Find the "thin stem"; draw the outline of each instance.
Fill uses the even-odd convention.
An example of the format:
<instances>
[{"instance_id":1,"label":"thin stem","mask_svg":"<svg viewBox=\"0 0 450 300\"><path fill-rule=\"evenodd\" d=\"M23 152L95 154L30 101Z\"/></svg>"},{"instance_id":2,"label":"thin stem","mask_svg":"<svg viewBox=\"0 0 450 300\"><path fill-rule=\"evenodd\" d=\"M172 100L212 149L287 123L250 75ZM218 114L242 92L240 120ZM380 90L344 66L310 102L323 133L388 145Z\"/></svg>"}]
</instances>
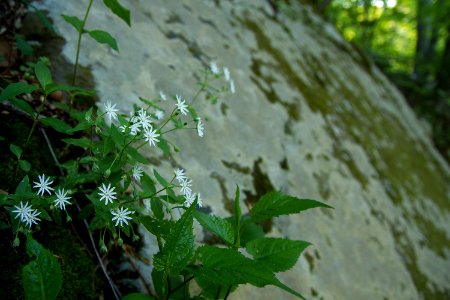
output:
<instances>
[{"instance_id":1,"label":"thin stem","mask_svg":"<svg viewBox=\"0 0 450 300\"><path fill-rule=\"evenodd\" d=\"M193 279L194 277L195 276L191 276L191 277L185 280L177 286L170 292L173 293L182 287L187 283Z\"/></svg>"},{"instance_id":2,"label":"thin stem","mask_svg":"<svg viewBox=\"0 0 450 300\"><path fill-rule=\"evenodd\" d=\"M93 0L90 0L89 4L84 17L78 36L77 47L76 55L76 59L75 63L73 76L72 81L72 85L75 85L75 83L77 72L78 64L80 49L82 35L84 34L84 29L87 18L89 14L90 9L93 2Z\"/></svg>"},{"instance_id":3,"label":"thin stem","mask_svg":"<svg viewBox=\"0 0 450 300\"><path fill-rule=\"evenodd\" d=\"M171 284L169 275L168 274L166 278L168 289L168 291L165 299L167 300L170 299L171 291Z\"/></svg>"},{"instance_id":4,"label":"thin stem","mask_svg":"<svg viewBox=\"0 0 450 300\"><path fill-rule=\"evenodd\" d=\"M208 70L205 70L205 74L204 81L200 83L201 85L200 89L197 92L194 96L192 101L191 101L190 105L194 105L193 104L196 100L202 91L204 91L205 86L207 86L207 80L208 74Z\"/></svg>"},{"instance_id":5,"label":"thin stem","mask_svg":"<svg viewBox=\"0 0 450 300\"><path fill-rule=\"evenodd\" d=\"M229 295L231 291L232 286L229 286L225 295L224 300L226 300Z\"/></svg>"},{"instance_id":6,"label":"thin stem","mask_svg":"<svg viewBox=\"0 0 450 300\"><path fill-rule=\"evenodd\" d=\"M222 289L222 285L219 285L215 298L216 300L219 299L221 290Z\"/></svg>"}]
</instances>

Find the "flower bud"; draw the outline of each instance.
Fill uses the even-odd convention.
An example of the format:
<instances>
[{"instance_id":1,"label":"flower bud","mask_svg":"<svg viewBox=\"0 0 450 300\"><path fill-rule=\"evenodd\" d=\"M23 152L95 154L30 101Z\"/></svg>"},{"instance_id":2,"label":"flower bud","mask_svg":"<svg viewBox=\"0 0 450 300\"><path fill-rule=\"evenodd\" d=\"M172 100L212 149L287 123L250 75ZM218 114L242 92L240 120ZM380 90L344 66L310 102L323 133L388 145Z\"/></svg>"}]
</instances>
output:
<instances>
[{"instance_id":1,"label":"flower bud","mask_svg":"<svg viewBox=\"0 0 450 300\"><path fill-rule=\"evenodd\" d=\"M107 169L104 174L105 178L108 178L109 177L111 173L111 169Z\"/></svg>"},{"instance_id":2,"label":"flower bud","mask_svg":"<svg viewBox=\"0 0 450 300\"><path fill-rule=\"evenodd\" d=\"M107 252L107 248L106 245L103 244L100 248L100 252L102 253L106 253Z\"/></svg>"},{"instance_id":3,"label":"flower bud","mask_svg":"<svg viewBox=\"0 0 450 300\"><path fill-rule=\"evenodd\" d=\"M134 242L136 242L140 240L140 237L137 235L133 235L132 240Z\"/></svg>"},{"instance_id":4,"label":"flower bud","mask_svg":"<svg viewBox=\"0 0 450 300\"><path fill-rule=\"evenodd\" d=\"M67 215L66 220L66 222L71 222L72 220L73 219L69 216L71 215Z\"/></svg>"},{"instance_id":5,"label":"flower bud","mask_svg":"<svg viewBox=\"0 0 450 300\"><path fill-rule=\"evenodd\" d=\"M122 246L123 244L123 240L120 238L117 240L118 246Z\"/></svg>"},{"instance_id":6,"label":"flower bud","mask_svg":"<svg viewBox=\"0 0 450 300\"><path fill-rule=\"evenodd\" d=\"M13 247L18 247L20 245L20 241L18 237L16 237L13 242Z\"/></svg>"}]
</instances>

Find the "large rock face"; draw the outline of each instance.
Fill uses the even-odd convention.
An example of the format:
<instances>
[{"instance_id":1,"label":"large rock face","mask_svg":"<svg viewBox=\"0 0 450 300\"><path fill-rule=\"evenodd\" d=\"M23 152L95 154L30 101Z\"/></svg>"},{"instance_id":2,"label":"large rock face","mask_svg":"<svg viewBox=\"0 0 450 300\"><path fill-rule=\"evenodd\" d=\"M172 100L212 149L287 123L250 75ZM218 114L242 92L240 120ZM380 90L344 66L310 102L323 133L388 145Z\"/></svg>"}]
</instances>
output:
<instances>
[{"instance_id":1,"label":"large rock face","mask_svg":"<svg viewBox=\"0 0 450 300\"><path fill-rule=\"evenodd\" d=\"M280 279L309 298L338 299L442 299L450 297L450 261L449 168L431 145L430 139L402 96L383 74L342 38L331 25L325 23L307 7L296 8L291 19L283 14L274 19L265 1L201 1L130 0L121 2L132 12L132 29L107 11L101 1L95 1L88 22L88 28L105 28L117 38L120 50L118 54L84 37L80 63L91 67L101 101L112 100L125 110L141 96L152 99L162 89L168 94L180 94L189 99L195 92L196 74L212 60L229 68L236 83L236 94L228 94L216 105L201 105L200 114L208 118L205 137L201 139L194 134L174 134L172 139L183 151L170 159L159 159L159 167L169 176L174 166L184 167L194 182L195 190L202 192L205 203L218 215L228 215L227 207L237 183L251 200L273 188L296 196L320 199L333 206L335 210L318 210L274 220L270 235L308 240L314 244L291 271L280 275ZM40 6L49 10L56 26L67 40L63 53L70 61L74 62L76 43L75 31L59 17L61 13L83 17L88 1L44 0ZM232 295L233 299L290 299L290 295L273 287L260 289L244 286ZM161 157L159 150L147 150L149 156Z\"/></svg>"}]
</instances>

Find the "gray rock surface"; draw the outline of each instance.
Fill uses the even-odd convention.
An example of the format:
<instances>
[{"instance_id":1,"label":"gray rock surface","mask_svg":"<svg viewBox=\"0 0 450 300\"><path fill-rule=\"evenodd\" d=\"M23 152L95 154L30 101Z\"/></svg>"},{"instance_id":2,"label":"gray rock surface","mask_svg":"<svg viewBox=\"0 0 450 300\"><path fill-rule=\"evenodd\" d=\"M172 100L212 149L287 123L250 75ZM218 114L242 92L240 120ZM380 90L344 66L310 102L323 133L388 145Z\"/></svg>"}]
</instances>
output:
<instances>
[{"instance_id":1,"label":"gray rock surface","mask_svg":"<svg viewBox=\"0 0 450 300\"><path fill-rule=\"evenodd\" d=\"M111 100L127 112L131 103L138 103L138 96L156 98L160 89L171 95L179 94L188 99L196 93L196 74L212 60L229 68L236 83L236 94L227 94L215 105L199 104L199 113L207 119L204 139L194 133L173 135L171 139L183 150L169 159L159 159L159 168L169 176L174 166L184 167L194 182L194 189L202 193L204 202L216 214L225 216L237 183L250 200L274 188L299 197L320 199L333 206L334 210L317 210L274 220L270 235L308 240L313 243L293 269L279 276L280 280L312 299L442 299L450 297L450 213L450 172L448 166L434 149L426 131L398 91L373 64L341 37L332 26L324 22L307 7L299 7L274 19L266 1L206 1L122 0L123 5L131 9L132 28L111 14L100 1L94 1L87 27L105 29L117 37L120 54L84 36L80 63L91 68L101 101ZM75 31L59 17L61 13L83 17L88 1L43 0L39 5L49 11L57 28L67 41L62 53L69 61L74 62L76 43ZM243 285L232 295L231 299L292 299L290 295L274 287L259 289ZM161 158L160 151L147 148L147 156Z\"/></svg>"}]
</instances>

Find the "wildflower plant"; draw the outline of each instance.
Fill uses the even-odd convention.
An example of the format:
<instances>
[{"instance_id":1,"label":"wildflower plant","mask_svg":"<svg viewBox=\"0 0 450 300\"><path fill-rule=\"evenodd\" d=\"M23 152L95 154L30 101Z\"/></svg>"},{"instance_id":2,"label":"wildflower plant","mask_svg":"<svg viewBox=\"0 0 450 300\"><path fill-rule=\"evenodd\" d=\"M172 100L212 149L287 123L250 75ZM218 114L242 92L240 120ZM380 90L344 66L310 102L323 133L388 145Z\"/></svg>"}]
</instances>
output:
<instances>
[{"instance_id":1,"label":"wildflower plant","mask_svg":"<svg viewBox=\"0 0 450 300\"><path fill-rule=\"evenodd\" d=\"M292 268L305 248L311 244L306 241L264 237L260 223L278 216L292 214L316 207L330 207L315 200L295 198L276 191L264 195L246 214L242 215L239 187L235 190L234 215L224 218L205 213L197 208L207 204L184 169L176 168L172 174L161 174L140 151L142 147L168 155L179 149L169 140L172 132L181 130L189 134L197 134L199 139L205 135L205 126L194 107L201 94L212 103L216 103L222 93L228 91L235 92L235 87L230 70L212 62L203 70L197 91L191 98L158 91L153 99L139 98L140 102L130 113L122 112L111 98L98 108L92 107L86 111L78 111L74 106L75 94L93 95L93 92L76 86L55 83L45 62L39 60L34 67L36 83L20 82L10 84L0 93L0 101L7 101L29 114L34 119L26 142L22 147L11 144L10 149L17 159L17 167L30 174L30 163L23 159L23 154L37 124L49 127L64 135L62 141L82 155L62 162L54 161L62 170L62 176L43 174L34 179L25 175L12 193L0 196L0 204L9 212L12 230L17 235L13 245L19 244L18 233L27 236L27 249L34 260L24 268L23 279L26 297L32 299L55 299L61 286L61 270L55 257L33 239L32 234L39 229L40 222L61 221L61 213L66 214L66 222L72 220L67 208L73 206L79 209L78 217L87 220L89 234L98 237L97 249L106 253L111 242L122 247L124 235L135 240L139 238L136 229L139 224L156 237L159 250L152 258L154 292L151 296L160 299L188 299L198 296L209 298L226 298L238 285L248 283L258 287L274 285L300 298L301 294L285 285L275 275ZM93 1L90 1L83 21L71 15L62 17L78 31L77 62L82 34L88 34L97 41L118 50L116 41L110 34L99 30L89 30L84 27ZM55 91L67 91L71 97L69 103L58 105L73 118L76 125L70 125L65 120L41 116L44 103L48 101L48 95ZM193 228L194 218L206 230L217 236L223 247L196 243ZM105 5L130 26L129 11L116 0L104 0ZM19 95L33 93L42 95L42 103L35 111ZM189 284L194 280L201 287L200 295L190 295ZM47 280L32 283L36 276ZM138 299L131 295L123 299ZM174 209L180 212L179 216L173 213ZM76 62L73 83L76 78Z\"/></svg>"}]
</instances>

